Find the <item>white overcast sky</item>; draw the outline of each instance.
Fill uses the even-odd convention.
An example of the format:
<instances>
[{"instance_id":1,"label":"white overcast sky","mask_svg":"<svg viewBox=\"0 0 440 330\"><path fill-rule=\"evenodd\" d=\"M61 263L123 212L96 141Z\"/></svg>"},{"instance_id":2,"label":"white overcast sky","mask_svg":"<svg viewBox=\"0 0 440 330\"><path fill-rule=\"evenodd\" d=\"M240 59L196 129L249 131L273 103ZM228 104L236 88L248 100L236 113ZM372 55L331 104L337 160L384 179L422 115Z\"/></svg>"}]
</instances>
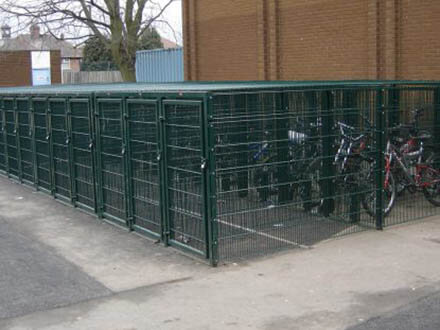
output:
<instances>
[{"instance_id":1,"label":"white overcast sky","mask_svg":"<svg viewBox=\"0 0 440 330\"><path fill-rule=\"evenodd\" d=\"M176 0L167 10L164 14L164 19L170 23L175 31L180 45L182 42L182 10L181 6L182 6L181 0ZM175 42L174 33L168 27L162 25L157 27L163 36ZM165 3L167 0L161 0L161 3Z\"/></svg>"}]
</instances>

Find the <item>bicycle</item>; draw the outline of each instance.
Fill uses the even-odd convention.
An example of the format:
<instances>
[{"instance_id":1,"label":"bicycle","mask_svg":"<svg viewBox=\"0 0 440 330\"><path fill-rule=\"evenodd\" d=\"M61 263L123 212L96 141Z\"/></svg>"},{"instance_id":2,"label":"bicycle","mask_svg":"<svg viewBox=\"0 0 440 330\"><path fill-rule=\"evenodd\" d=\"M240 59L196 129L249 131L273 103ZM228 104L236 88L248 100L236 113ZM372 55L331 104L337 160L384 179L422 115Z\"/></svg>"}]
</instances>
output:
<instances>
[{"instance_id":1,"label":"bicycle","mask_svg":"<svg viewBox=\"0 0 440 330\"><path fill-rule=\"evenodd\" d=\"M322 192L321 174L322 168L322 144L319 137L318 141L316 136L320 136L319 131L322 125L319 119L314 122L306 123L298 118L295 130L289 130L288 134L289 142L289 170L290 178L289 197L293 200L294 196L298 196L303 203L303 208L307 213L318 207L318 212L323 203Z\"/></svg>"},{"instance_id":2,"label":"bicycle","mask_svg":"<svg viewBox=\"0 0 440 330\"><path fill-rule=\"evenodd\" d=\"M440 206L440 156L425 148L425 143L431 139L431 133L418 129L418 121L423 113L423 109L414 110L414 118L410 125L399 125L390 129L390 136L388 140L385 153L387 162L389 166L385 168L385 173L393 173L398 179L399 193L401 194L405 191L412 193L422 191L426 199L432 204L436 206ZM401 138L402 130L407 131L408 138Z\"/></svg>"},{"instance_id":3,"label":"bicycle","mask_svg":"<svg viewBox=\"0 0 440 330\"><path fill-rule=\"evenodd\" d=\"M335 157L336 173L335 185L343 188L345 192L353 194L359 194L360 196L362 207L366 210L368 214L374 217L376 213L376 163L370 152L368 144L368 136L365 134L355 134L356 128L341 122L337 122L341 137L340 145ZM385 216L389 214L394 204L396 193L394 177L390 171L385 176L383 186L384 188L385 206L383 211Z\"/></svg>"}]
</instances>

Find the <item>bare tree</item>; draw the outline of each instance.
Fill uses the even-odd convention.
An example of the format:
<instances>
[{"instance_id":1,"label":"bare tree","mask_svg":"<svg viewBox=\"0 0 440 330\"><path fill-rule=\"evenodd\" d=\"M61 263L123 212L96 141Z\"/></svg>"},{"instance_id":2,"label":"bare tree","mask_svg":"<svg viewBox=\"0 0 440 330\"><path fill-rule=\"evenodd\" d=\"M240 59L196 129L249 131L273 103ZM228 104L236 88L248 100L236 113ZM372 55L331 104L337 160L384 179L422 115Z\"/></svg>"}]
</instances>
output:
<instances>
[{"instance_id":1,"label":"bare tree","mask_svg":"<svg viewBox=\"0 0 440 330\"><path fill-rule=\"evenodd\" d=\"M139 39L146 30L152 27L155 22L164 22L162 16L165 11L175 0L2 0L0 4L0 11L10 20L15 19L21 28L34 24L39 24L44 26L50 34L57 38L63 32L65 40L71 39L84 40L91 36L98 36L110 49L115 63L120 70L125 81L135 81L135 56Z\"/></svg>"}]
</instances>

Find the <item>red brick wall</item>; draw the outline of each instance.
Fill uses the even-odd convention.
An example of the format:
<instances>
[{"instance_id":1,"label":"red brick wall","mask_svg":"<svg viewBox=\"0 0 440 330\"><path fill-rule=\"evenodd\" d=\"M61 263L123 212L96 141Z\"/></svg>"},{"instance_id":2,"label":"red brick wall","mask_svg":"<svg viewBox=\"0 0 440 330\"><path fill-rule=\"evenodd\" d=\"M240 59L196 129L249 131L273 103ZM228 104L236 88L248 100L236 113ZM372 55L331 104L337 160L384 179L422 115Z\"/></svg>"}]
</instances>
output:
<instances>
[{"instance_id":1,"label":"red brick wall","mask_svg":"<svg viewBox=\"0 0 440 330\"><path fill-rule=\"evenodd\" d=\"M60 51L51 51L51 83L54 84L61 84L62 81L61 76L61 56Z\"/></svg>"},{"instance_id":2,"label":"red brick wall","mask_svg":"<svg viewBox=\"0 0 440 330\"><path fill-rule=\"evenodd\" d=\"M0 87L28 86L32 84L31 53L28 51L15 51L11 52L0 52ZM52 84L57 84L61 83L61 64L60 51L51 51L51 78Z\"/></svg>"},{"instance_id":3,"label":"red brick wall","mask_svg":"<svg viewBox=\"0 0 440 330\"><path fill-rule=\"evenodd\" d=\"M400 15L401 24L399 49L400 51L400 58L398 58L399 73L398 78L415 79L436 80L440 80L440 1L436 0L401 0Z\"/></svg>"},{"instance_id":4,"label":"red brick wall","mask_svg":"<svg viewBox=\"0 0 440 330\"><path fill-rule=\"evenodd\" d=\"M368 34L368 1L362 0L299 0L295 1L287 0L281 0L279 6L280 34L280 65L281 79L307 80L332 79L362 79L368 75L368 45L366 41Z\"/></svg>"},{"instance_id":5,"label":"red brick wall","mask_svg":"<svg viewBox=\"0 0 440 330\"><path fill-rule=\"evenodd\" d=\"M184 22L185 72L187 80L253 80L257 79L274 80L404 79L440 79L440 19L440 1L435 0L246 0L183 0Z\"/></svg>"},{"instance_id":6,"label":"red brick wall","mask_svg":"<svg viewBox=\"0 0 440 330\"><path fill-rule=\"evenodd\" d=\"M215 77L222 77L233 80L240 79L246 79L250 80L257 79L257 73L255 69L257 64L257 55L256 51L257 43L257 9L255 1L217 0L204 0L202 1L188 1L184 3L184 13L190 13L192 17L198 17L195 21L189 22L185 46L190 53L186 60L187 76L194 80L209 80Z\"/></svg>"},{"instance_id":7,"label":"red brick wall","mask_svg":"<svg viewBox=\"0 0 440 330\"><path fill-rule=\"evenodd\" d=\"M31 85L32 81L31 66L31 62L30 53L27 51L15 51L13 52L0 52L0 87L11 87L18 86Z\"/></svg>"}]
</instances>

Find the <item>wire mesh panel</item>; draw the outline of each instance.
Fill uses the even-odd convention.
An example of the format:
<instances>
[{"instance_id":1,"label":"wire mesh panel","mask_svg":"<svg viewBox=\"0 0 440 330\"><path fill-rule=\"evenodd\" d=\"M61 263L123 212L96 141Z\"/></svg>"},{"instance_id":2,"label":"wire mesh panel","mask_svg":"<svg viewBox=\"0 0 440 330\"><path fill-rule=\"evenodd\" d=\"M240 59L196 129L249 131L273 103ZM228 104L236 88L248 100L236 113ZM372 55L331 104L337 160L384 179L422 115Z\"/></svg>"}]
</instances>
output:
<instances>
[{"instance_id":1,"label":"wire mesh panel","mask_svg":"<svg viewBox=\"0 0 440 330\"><path fill-rule=\"evenodd\" d=\"M19 176L19 168L17 142L17 121L15 107L15 100L11 98L4 98L5 124L6 142L7 164L8 174L16 178L20 177Z\"/></svg>"},{"instance_id":2,"label":"wire mesh panel","mask_svg":"<svg viewBox=\"0 0 440 330\"><path fill-rule=\"evenodd\" d=\"M19 159L20 163L20 170L21 178L25 181L32 184L34 183L34 169L33 146L33 134L31 118L32 118L32 114L30 110L30 103L28 99L17 99L17 115L18 127L19 151L20 155Z\"/></svg>"},{"instance_id":3,"label":"wire mesh panel","mask_svg":"<svg viewBox=\"0 0 440 330\"><path fill-rule=\"evenodd\" d=\"M374 227L375 221L361 205L365 196L376 193L374 163L370 158L376 154L374 144L366 149L367 140L375 130L367 124L375 103L368 103L375 95L360 94L347 90L337 92L317 91L264 92L217 94L213 102L213 120L216 166L216 217L219 239L219 259L229 259L267 253L291 247L309 246L330 238ZM372 185L361 185L358 179L362 172L372 178ZM359 152L362 145L366 165L361 169L362 160Z\"/></svg>"},{"instance_id":4,"label":"wire mesh panel","mask_svg":"<svg viewBox=\"0 0 440 330\"><path fill-rule=\"evenodd\" d=\"M6 172L6 162L5 143L5 122L4 115L3 102L1 99L0 104L0 172Z\"/></svg>"},{"instance_id":5,"label":"wire mesh panel","mask_svg":"<svg viewBox=\"0 0 440 330\"><path fill-rule=\"evenodd\" d=\"M93 210L95 209L95 183L93 157L93 134L90 109L90 103L89 99L69 99L70 106L71 134L72 154L73 184L74 200L77 205Z\"/></svg>"},{"instance_id":6,"label":"wire mesh panel","mask_svg":"<svg viewBox=\"0 0 440 330\"><path fill-rule=\"evenodd\" d=\"M99 114L97 123L98 135L98 153L97 157L99 166L98 170L100 190L100 206L102 215L109 219L125 225L126 223L126 201L124 156L126 151L123 136L123 104L121 99L109 99L107 100L99 100L97 105Z\"/></svg>"},{"instance_id":7,"label":"wire mesh panel","mask_svg":"<svg viewBox=\"0 0 440 330\"><path fill-rule=\"evenodd\" d=\"M36 98L33 99L34 121L35 155L36 162L35 166L37 167L36 174L36 182L38 187L51 193L52 187L51 162L49 138L50 139L49 121L47 113L48 109L48 103L46 99Z\"/></svg>"},{"instance_id":8,"label":"wire mesh panel","mask_svg":"<svg viewBox=\"0 0 440 330\"><path fill-rule=\"evenodd\" d=\"M156 101L129 100L127 104L128 120L128 130L130 157L129 161L130 165L131 177L132 196L130 196L133 210L133 229L142 233L152 234L157 237L161 237L162 233L160 202L161 198L160 193L160 177L158 153L159 149L158 114L158 105Z\"/></svg>"},{"instance_id":9,"label":"wire mesh panel","mask_svg":"<svg viewBox=\"0 0 440 330\"><path fill-rule=\"evenodd\" d=\"M440 199L436 197L440 185L437 181L436 177L440 178L440 174L436 171L440 169L439 148L439 131L440 127L439 116L439 88L423 87L400 86L386 89L386 121L385 125L386 141L385 158L390 162L389 167L384 170L393 176L396 193L396 199L392 210L383 222L387 226L402 223L440 213Z\"/></svg>"},{"instance_id":10,"label":"wire mesh panel","mask_svg":"<svg viewBox=\"0 0 440 330\"><path fill-rule=\"evenodd\" d=\"M67 124L67 101L64 99L50 99L50 111L51 151L53 174L53 184L54 194L58 197L66 199L70 201L71 199L71 189L69 165L69 158L68 145L70 141Z\"/></svg>"},{"instance_id":11,"label":"wire mesh panel","mask_svg":"<svg viewBox=\"0 0 440 330\"><path fill-rule=\"evenodd\" d=\"M205 256L207 252L207 242L205 214L204 192L202 167L204 162L203 157L202 112L202 102L166 101L164 104L166 147L167 202L167 209L169 225L170 241Z\"/></svg>"},{"instance_id":12,"label":"wire mesh panel","mask_svg":"<svg viewBox=\"0 0 440 330\"><path fill-rule=\"evenodd\" d=\"M376 191L381 188L377 185L377 177L376 158L381 154L376 139L377 90L365 88L361 90L355 89L345 89L332 91L330 101L330 107L326 114L326 120L331 126L330 136L332 144L327 145L331 148L326 152L333 164L331 175L334 179L328 182L332 185L329 193L332 203L332 217L351 223L352 227L346 229L344 233L360 230L362 228L374 228L376 224Z\"/></svg>"}]
</instances>

